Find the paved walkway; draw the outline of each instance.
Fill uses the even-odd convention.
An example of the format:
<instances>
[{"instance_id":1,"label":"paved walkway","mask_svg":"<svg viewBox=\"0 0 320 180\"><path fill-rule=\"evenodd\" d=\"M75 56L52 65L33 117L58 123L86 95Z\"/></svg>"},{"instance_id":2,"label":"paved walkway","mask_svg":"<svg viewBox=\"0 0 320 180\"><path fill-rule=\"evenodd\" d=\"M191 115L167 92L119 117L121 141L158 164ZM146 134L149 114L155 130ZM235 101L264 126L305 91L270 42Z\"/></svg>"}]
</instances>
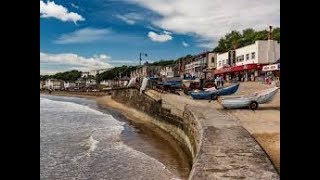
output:
<instances>
[{"instance_id":1,"label":"paved walkway","mask_svg":"<svg viewBox=\"0 0 320 180\"><path fill-rule=\"evenodd\" d=\"M203 139L200 151L196 161L193 166L190 179L269 179L279 179L279 176L272 164L265 153L262 149L247 131L232 118L224 113L222 113L212 107L212 109L195 106L189 106L192 111L198 119L198 120L202 122L203 134Z\"/></svg>"},{"instance_id":2,"label":"paved walkway","mask_svg":"<svg viewBox=\"0 0 320 180\"><path fill-rule=\"evenodd\" d=\"M162 94L152 90L148 90L146 94L158 99L162 99L164 107L170 108L173 114L182 115L185 105L188 104L194 108L198 108L203 115L208 121L205 123L214 123L210 122L217 117L221 116L225 118L219 118L223 122L214 122L216 125L226 123L227 121L226 117L233 119L233 123L243 127L255 138L267 153L280 173L280 89L274 99L274 100L267 104L260 105L258 110L254 111L248 109L234 110L226 110L216 101L209 102L208 100L194 100L189 96L182 93L180 96L173 94ZM249 82L245 83L241 83L239 89L234 95L243 95L270 88L271 86L253 82Z\"/></svg>"}]
</instances>

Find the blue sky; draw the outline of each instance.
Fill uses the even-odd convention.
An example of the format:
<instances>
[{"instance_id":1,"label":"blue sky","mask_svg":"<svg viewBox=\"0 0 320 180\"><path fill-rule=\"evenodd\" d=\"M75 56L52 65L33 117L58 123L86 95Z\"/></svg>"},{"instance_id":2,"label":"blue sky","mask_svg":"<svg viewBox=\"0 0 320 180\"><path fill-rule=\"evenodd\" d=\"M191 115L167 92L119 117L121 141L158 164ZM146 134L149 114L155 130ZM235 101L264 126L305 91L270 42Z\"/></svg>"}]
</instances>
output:
<instances>
[{"instance_id":1,"label":"blue sky","mask_svg":"<svg viewBox=\"0 0 320 180\"><path fill-rule=\"evenodd\" d=\"M235 0L183 0L73 0L69 1L61 0L48 1L44 0L40 2L40 74L47 74L74 69L85 70L104 68L125 64L134 65L138 64L139 52L147 53L148 57L142 58L151 62L163 59L173 59L190 54L196 54L206 50L212 50L215 46L220 37L233 30L240 30L251 27L258 30L267 29L269 25L280 27L280 0L244 0L240 3Z\"/></svg>"}]
</instances>

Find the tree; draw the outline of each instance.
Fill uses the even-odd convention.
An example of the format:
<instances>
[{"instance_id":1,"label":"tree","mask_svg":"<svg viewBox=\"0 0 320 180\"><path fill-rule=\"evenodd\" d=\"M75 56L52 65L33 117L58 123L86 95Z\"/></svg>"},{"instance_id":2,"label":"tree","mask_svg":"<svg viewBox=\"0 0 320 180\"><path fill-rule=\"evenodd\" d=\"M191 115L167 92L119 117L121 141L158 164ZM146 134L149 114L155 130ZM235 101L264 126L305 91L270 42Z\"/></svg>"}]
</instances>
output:
<instances>
[{"instance_id":1,"label":"tree","mask_svg":"<svg viewBox=\"0 0 320 180\"><path fill-rule=\"evenodd\" d=\"M44 80L51 78L57 79L65 81L73 82L77 80L80 76L81 78L81 72L76 70L71 70L73 71L61 72L57 73L53 75L47 75L41 76L40 74L40 80L42 76L43 81Z\"/></svg>"},{"instance_id":2,"label":"tree","mask_svg":"<svg viewBox=\"0 0 320 180\"><path fill-rule=\"evenodd\" d=\"M261 40L267 40L268 38L268 33L270 33L266 30L262 30L264 31L259 31L255 33L254 41Z\"/></svg>"},{"instance_id":3,"label":"tree","mask_svg":"<svg viewBox=\"0 0 320 180\"><path fill-rule=\"evenodd\" d=\"M280 28L279 27L274 29L273 29L272 33L273 39L278 41L280 44Z\"/></svg>"},{"instance_id":4,"label":"tree","mask_svg":"<svg viewBox=\"0 0 320 180\"><path fill-rule=\"evenodd\" d=\"M130 73L138 67L134 66L130 66L122 65L124 66L116 67L115 67L102 73L96 75L96 81L99 82L103 81L104 80L113 80L119 78L121 73L121 77L128 76L126 77L130 77Z\"/></svg>"},{"instance_id":5,"label":"tree","mask_svg":"<svg viewBox=\"0 0 320 180\"><path fill-rule=\"evenodd\" d=\"M174 64L174 60L162 60L155 62L148 65L155 66L165 66Z\"/></svg>"},{"instance_id":6,"label":"tree","mask_svg":"<svg viewBox=\"0 0 320 180\"><path fill-rule=\"evenodd\" d=\"M249 45L254 43L255 33L254 29L250 28L243 30L242 33L242 42L241 46L244 46Z\"/></svg>"},{"instance_id":7,"label":"tree","mask_svg":"<svg viewBox=\"0 0 320 180\"><path fill-rule=\"evenodd\" d=\"M267 40L268 38L268 34L269 32L267 30L257 31L251 28L247 28L242 31L242 33L241 33L237 31L231 31L233 32L227 34L223 37L219 39L218 44L219 45L214 48L213 47L213 52L215 52L219 53L226 52L231 49L243 47L254 43L255 41L260 40ZM273 39L278 41L280 44L280 28L278 27L274 29L273 30Z\"/></svg>"}]
</instances>

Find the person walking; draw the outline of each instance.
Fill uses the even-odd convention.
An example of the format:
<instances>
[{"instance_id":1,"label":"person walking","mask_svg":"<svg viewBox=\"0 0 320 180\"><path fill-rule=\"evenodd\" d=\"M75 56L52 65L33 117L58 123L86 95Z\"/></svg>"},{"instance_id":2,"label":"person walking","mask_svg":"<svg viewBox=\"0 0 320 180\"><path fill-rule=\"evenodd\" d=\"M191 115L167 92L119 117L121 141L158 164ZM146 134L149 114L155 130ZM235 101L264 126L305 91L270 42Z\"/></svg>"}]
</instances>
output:
<instances>
[{"instance_id":1,"label":"person walking","mask_svg":"<svg viewBox=\"0 0 320 180\"><path fill-rule=\"evenodd\" d=\"M216 84L218 83L217 80L217 76L214 80L214 81L215 86L219 86Z\"/></svg>"},{"instance_id":2,"label":"person walking","mask_svg":"<svg viewBox=\"0 0 320 180\"><path fill-rule=\"evenodd\" d=\"M222 75L220 79L221 83L222 88L224 85L224 77Z\"/></svg>"},{"instance_id":3,"label":"person walking","mask_svg":"<svg viewBox=\"0 0 320 180\"><path fill-rule=\"evenodd\" d=\"M217 86L218 87L220 87L220 78L219 74L216 78Z\"/></svg>"}]
</instances>

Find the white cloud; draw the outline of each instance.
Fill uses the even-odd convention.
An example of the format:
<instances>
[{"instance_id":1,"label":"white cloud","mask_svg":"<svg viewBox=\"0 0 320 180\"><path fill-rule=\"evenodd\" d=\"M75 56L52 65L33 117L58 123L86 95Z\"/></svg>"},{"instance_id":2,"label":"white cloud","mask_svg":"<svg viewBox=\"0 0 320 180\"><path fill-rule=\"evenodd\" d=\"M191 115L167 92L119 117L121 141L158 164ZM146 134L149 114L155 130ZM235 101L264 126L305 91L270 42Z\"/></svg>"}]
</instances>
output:
<instances>
[{"instance_id":1,"label":"white cloud","mask_svg":"<svg viewBox=\"0 0 320 180\"><path fill-rule=\"evenodd\" d=\"M71 6L77 9L79 9L79 6L78 6L73 3L71 3Z\"/></svg>"},{"instance_id":2,"label":"white cloud","mask_svg":"<svg viewBox=\"0 0 320 180\"><path fill-rule=\"evenodd\" d=\"M158 34L152 31L151 30L148 34L148 36L152 41L161 42L165 42L171 40L172 40L172 36L171 36L168 34L164 32L163 34Z\"/></svg>"},{"instance_id":3,"label":"white cloud","mask_svg":"<svg viewBox=\"0 0 320 180\"><path fill-rule=\"evenodd\" d=\"M75 23L78 21L84 21L85 19L80 15L76 13L72 12L68 12L68 9L67 9L61 5L58 5L53 2L48 1L47 3L40 1L40 13L42 18L49 18L53 17L65 22L66 21L71 21Z\"/></svg>"},{"instance_id":4,"label":"white cloud","mask_svg":"<svg viewBox=\"0 0 320 180\"><path fill-rule=\"evenodd\" d=\"M154 31L158 31L160 30L156 28L149 25L147 25L146 28L147 28Z\"/></svg>"},{"instance_id":5,"label":"white cloud","mask_svg":"<svg viewBox=\"0 0 320 180\"><path fill-rule=\"evenodd\" d=\"M137 21L142 20L143 18L140 14L134 13L127 13L129 14L120 15L116 15L116 17L124 21L128 24L130 25L134 25L136 22Z\"/></svg>"},{"instance_id":6,"label":"white cloud","mask_svg":"<svg viewBox=\"0 0 320 180\"><path fill-rule=\"evenodd\" d=\"M172 33L168 31L163 31L164 34L172 35Z\"/></svg>"},{"instance_id":7,"label":"white cloud","mask_svg":"<svg viewBox=\"0 0 320 180\"><path fill-rule=\"evenodd\" d=\"M106 61L111 61L111 57L104 54L99 55L95 55L92 57L88 57L88 58L71 53L52 54L40 52L40 67L43 66L40 69L40 73L49 73L60 72L75 69L85 71L96 69L109 68L113 66L108 63Z\"/></svg>"},{"instance_id":8,"label":"white cloud","mask_svg":"<svg viewBox=\"0 0 320 180\"><path fill-rule=\"evenodd\" d=\"M280 26L280 0L242 0L241 2L237 0L229 0L225 1L221 0L210 0L212 1L204 0L156 0L128 0L128 2L135 3L146 8L151 10L159 15L159 19L154 19L152 24L160 28L172 31L176 33L189 34L196 35L206 43L201 45L208 45L207 40L212 44L218 40L227 33L233 30L241 30L247 28L253 28L258 30L267 29L269 25Z\"/></svg>"},{"instance_id":9,"label":"white cloud","mask_svg":"<svg viewBox=\"0 0 320 180\"><path fill-rule=\"evenodd\" d=\"M216 46L217 46L218 43L216 42L203 42L199 44L198 43L198 47L207 48L211 49Z\"/></svg>"},{"instance_id":10,"label":"white cloud","mask_svg":"<svg viewBox=\"0 0 320 180\"><path fill-rule=\"evenodd\" d=\"M55 43L60 44L68 44L81 43L85 43L92 42L104 39L107 35L111 33L111 30L109 29L104 29L88 28L84 28L79 30L78 30L71 33L61 35L56 41L55 39Z\"/></svg>"},{"instance_id":11,"label":"white cloud","mask_svg":"<svg viewBox=\"0 0 320 180\"><path fill-rule=\"evenodd\" d=\"M182 45L185 47L188 47L190 45L184 41L182 41Z\"/></svg>"},{"instance_id":12,"label":"white cloud","mask_svg":"<svg viewBox=\"0 0 320 180\"><path fill-rule=\"evenodd\" d=\"M50 70L40 69L40 75L50 75L55 74L59 72L63 72L62 71L56 70Z\"/></svg>"}]
</instances>

